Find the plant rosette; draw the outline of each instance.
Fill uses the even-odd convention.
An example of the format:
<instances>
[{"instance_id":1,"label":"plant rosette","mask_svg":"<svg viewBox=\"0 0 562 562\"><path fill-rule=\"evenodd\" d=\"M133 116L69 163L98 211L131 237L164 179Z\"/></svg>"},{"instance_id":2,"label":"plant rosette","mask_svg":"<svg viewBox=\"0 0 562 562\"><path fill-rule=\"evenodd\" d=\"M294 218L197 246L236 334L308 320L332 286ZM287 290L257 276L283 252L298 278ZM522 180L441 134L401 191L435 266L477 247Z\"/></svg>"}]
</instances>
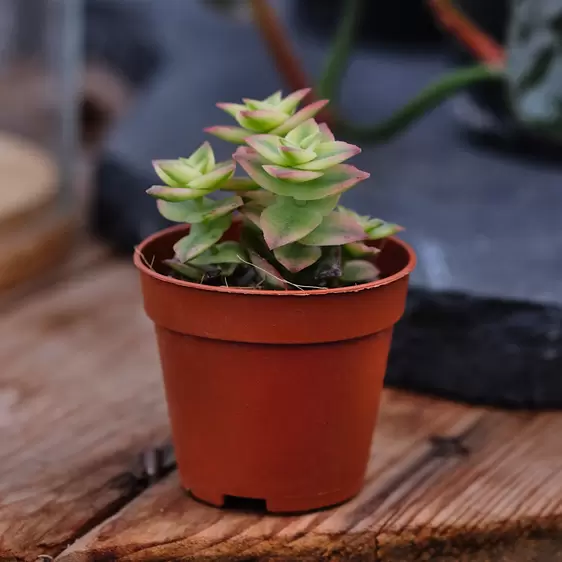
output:
<instances>
[{"instance_id":1,"label":"plant rosette","mask_svg":"<svg viewBox=\"0 0 562 562\"><path fill-rule=\"evenodd\" d=\"M361 216L339 204L340 196L370 175L345 162L361 149L336 139L326 125L317 123L313 118L326 102L322 101L297 109L309 90L302 90L283 98L279 92L263 100L245 99L242 104L217 104L235 119L239 126L209 128L208 132L238 145L230 161L217 163L211 146L206 142L188 158L153 162L162 183L149 189L164 217L179 224L146 238L136 249L134 260L140 274L146 312L155 324L173 436L182 485L198 499L221 507L229 497L263 500L269 512L301 512L337 504L355 496L362 487L379 406L393 326L404 312L409 275L416 262L411 247L393 236L400 228L383 220ZM236 167L247 174L236 178Z\"/></svg>"}]
</instances>

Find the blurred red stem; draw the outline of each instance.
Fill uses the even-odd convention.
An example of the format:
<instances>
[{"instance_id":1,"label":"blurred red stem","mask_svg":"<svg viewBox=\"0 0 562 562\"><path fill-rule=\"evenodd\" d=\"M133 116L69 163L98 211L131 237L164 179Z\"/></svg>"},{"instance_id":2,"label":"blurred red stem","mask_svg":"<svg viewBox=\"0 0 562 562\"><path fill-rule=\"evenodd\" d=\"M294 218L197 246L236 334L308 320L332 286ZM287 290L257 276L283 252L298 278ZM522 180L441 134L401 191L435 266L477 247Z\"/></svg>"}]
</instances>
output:
<instances>
[{"instance_id":1,"label":"blurred red stem","mask_svg":"<svg viewBox=\"0 0 562 562\"><path fill-rule=\"evenodd\" d=\"M503 47L492 38L481 30L455 7L453 5L451 0L429 0L429 4L438 20L444 28L459 40L481 61L492 66L503 67L505 59L505 53Z\"/></svg>"},{"instance_id":2,"label":"blurred red stem","mask_svg":"<svg viewBox=\"0 0 562 562\"><path fill-rule=\"evenodd\" d=\"M275 12L266 0L251 0L251 6L254 19L275 63L278 70L289 88L292 91L310 87L311 83L303 69L288 40L286 32L279 21ZM320 115L320 119L329 122L330 120L327 110L323 110ZM317 100L313 91L309 96Z\"/></svg>"}]
</instances>

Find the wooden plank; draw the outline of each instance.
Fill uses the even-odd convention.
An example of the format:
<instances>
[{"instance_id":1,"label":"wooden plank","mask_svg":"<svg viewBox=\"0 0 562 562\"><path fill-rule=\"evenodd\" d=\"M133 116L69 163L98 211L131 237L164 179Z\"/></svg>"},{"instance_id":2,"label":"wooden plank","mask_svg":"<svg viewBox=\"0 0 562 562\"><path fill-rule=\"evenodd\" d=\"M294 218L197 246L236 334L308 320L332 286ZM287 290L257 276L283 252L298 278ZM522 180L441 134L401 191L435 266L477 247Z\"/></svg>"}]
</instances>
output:
<instances>
[{"instance_id":1,"label":"wooden plank","mask_svg":"<svg viewBox=\"0 0 562 562\"><path fill-rule=\"evenodd\" d=\"M56 267L42 270L38 268L35 277L26 281L19 281L15 287L8 289L2 286L0 275L0 313L14 308L19 307L23 298L28 298L33 295L38 299L39 292L52 290L56 283L63 282L73 275L76 279L82 275L87 276L92 274L96 267L110 258L110 250L102 244L93 240L85 233L79 230L71 234L63 227L55 225L51 233L62 246L61 251L70 246L68 253ZM27 240L36 252L41 242L36 243L32 240ZM42 262L50 257L48 251L37 261ZM9 267L17 267L19 261L15 259ZM26 236L18 243L25 244ZM49 250L53 250L52 242Z\"/></svg>"},{"instance_id":2,"label":"wooden plank","mask_svg":"<svg viewBox=\"0 0 562 562\"><path fill-rule=\"evenodd\" d=\"M472 560L558 560L562 550L562 439L562 414L533 415L496 412L390 391L385 393L365 489L356 499L338 508L297 517L276 517L253 513L223 511L196 503L180 489L175 473L143 492L137 474L137 454L162 442L169 434L151 325L142 312L135 271L127 264L111 261L40 294L0 317L0 504L0 560L35 560L40 554L60 555L60 562L122 560L150 561L155 560L332 560Z\"/></svg>"},{"instance_id":3,"label":"wooden plank","mask_svg":"<svg viewBox=\"0 0 562 562\"><path fill-rule=\"evenodd\" d=\"M175 475L147 491L112 518L89 533L61 555L60 562L88 562L113 559L132 561L174 560L213 561L257 560L404 561L412 560L473 561L505 560L509 562L535 560L544 562L562 560L562 414L535 415L468 410L458 406L387 391L366 486L359 498L336 509L297 517L283 517L221 511L199 504L181 492ZM427 439L438 434L446 438Z\"/></svg>"},{"instance_id":4,"label":"wooden plank","mask_svg":"<svg viewBox=\"0 0 562 562\"><path fill-rule=\"evenodd\" d=\"M136 274L129 264L111 263L102 267L85 271L80 278L68 281L23 302L0 317L0 501L0 560L35 560L40 554L57 555L75 538L116 510L138 492L138 481L132 473L140 452L163 441L168 432L157 358L152 336L152 328L141 310Z\"/></svg>"},{"instance_id":5,"label":"wooden plank","mask_svg":"<svg viewBox=\"0 0 562 562\"><path fill-rule=\"evenodd\" d=\"M275 556L282 560L345 560L344 552L356 555L365 550L364 544L356 544L358 534L352 530L381 505L388 503L387 513L392 513L394 504L409 493L421 474L427 474L441 448L436 448L434 437L439 436L446 440L470 434L477 426L485 411L403 393L386 391L365 489L357 499L336 509L295 517L270 516L223 511L197 503L181 490L175 474L141 495L117 515L79 540L61 556L60 562L79 562L114 559L133 560L267 560ZM450 463L458 462L458 451L452 450Z\"/></svg>"}]
</instances>

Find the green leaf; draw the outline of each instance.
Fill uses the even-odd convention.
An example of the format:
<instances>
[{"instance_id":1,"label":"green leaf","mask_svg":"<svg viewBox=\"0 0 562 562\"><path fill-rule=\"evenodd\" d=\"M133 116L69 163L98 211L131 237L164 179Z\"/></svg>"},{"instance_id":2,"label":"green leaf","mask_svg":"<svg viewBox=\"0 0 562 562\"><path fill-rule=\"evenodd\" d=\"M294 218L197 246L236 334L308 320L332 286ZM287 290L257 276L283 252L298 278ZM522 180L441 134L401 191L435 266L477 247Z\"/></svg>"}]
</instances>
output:
<instances>
[{"instance_id":1,"label":"green leaf","mask_svg":"<svg viewBox=\"0 0 562 562\"><path fill-rule=\"evenodd\" d=\"M301 244L315 246L337 246L365 239L367 236L360 224L348 215L340 212L333 212L325 217L320 225L308 235L300 240Z\"/></svg>"},{"instance_id":2,"label":"green leaf","mask_svg":"<svg viewBox=\"0 0 562 562\"><path fill-rule=\"evenodd\" d=\"M305 88L296 91L290 94L281 101L276 104L278 109L283 112L287 114L293 114L299 104L310 92L312 88Z\"/></svg>"},{"instance_id":3,"label":"green leaf","mask_svg":"<svg viewBox=\"0 0 562 562\"><path fill-rule=\"evenodd\" d=\"M271 135L253 135L246 139L247 144L256 151L259 155L265 159L265 163L274 163L280 165L287 164L284 157L279 150L281 145L280 140L277 136Z\"/></svg>"},{"instance_id":4,"label":"green leaf","mask_svg":"<svg viewBox=\"0 0 562 562\"><path fill-rule=\"evenodd\" d=\"M261 110L247 111L249 110L241 111L238 115L237 120L240 125L252 131L259 132L268 132L282 123L287 119L286 114L275 109L271 109L267 110L263 109Z\"/></svg>"},{"instance_id":5,"label":"green leaf","mask_svg":"<svg viewBox=\"0 0 562 562\"><path fill-rule=\"evenodd\" d=\"M273 94L266 98L264 101L272 105L277 105L281 102L282 98L282 93L280 89Z\"/></svg>"},{"instance_id":6,"label":"green leaf","mask_svg":"<svg viewBox=\"0 0 562 562\"><path fill-rule=\"evenodd\" d=\"M320 132L319 126L313 118L310 118L296 127L291 131L287 134L285 138L289 141L293 143L297 146L301 146L301 142L305 139Z\"/></svg>"},{"instance_id":7,"label":"green leaf","mask_svg":"<svg viewBox=\"0 0 562 562\"><path fill-rule=\"evenodd\" d=\"M234 155L235 159L255 182L263 188L278 195L290 197L304 201L317 200L342 193L368 177L369 173L363 172L352 166L340 164L326 171L322 177L302 184L297 184L275 178L263 170L263 159L255 152L245 147L240 147Z\"/></svg>"},{"instance_id":8,"label":"green leaf","mask_svg":"<svg viewBox=\"0 0 562 562\"><path fill-rule=\"evenodd\" d=\"M364 260L349 260L344 265L341 279L346 283L363 283L373 281L377 279L379 275L379 271L371 262Z\"/></svg>"},{"instance_id":9,"label":"green leaf","mask_svg":"<svg viewBox=\"0 0 562 562\"><path fill-rule=\"evenodd\" d=\"M257 100L249 98L242 98L245 105L244 110L269 110L273 109L271 104L265 101L261 100Z\"/></svg>"},{"instance_id":10,"label":"green leaf","mask_svg":"<svg viewBox=\"0 0 562 562\"><path fill-rule=\"evenodd\" d=\"M344 245L344 250L346 251L347 255L353 258L366 258L374 256L381 252L379 249L373 246L369 246L361 242L355 242Z\"/></svg>"},{"instance_id":11,"label":"green leaf","mask_svg":"<svg viewBox=\"0 0 562 562\"><path fill-rule=\"evenodd\" d=\"M403 230L403 228L397 224L387 223L383 221L380 225L366 230L369 240L376 240L385 238L393 235Z\"/></svg>"},{"instance_id":12,"label":"green leaf","mask_svg":"<svg viewBox=\"0 0 562 562\"><path fill-rule=\"evenodd\" d=\"M166 260L162 262L176 272L194 281L199 282L201 281L204 275L204 271L198 268L188 264L182 263L177 260L173 259Z\"/></svg>"},{"instance_id":13,"label":"green leaf","mask_svg":"<svg viewBox=\"0 0 562 562\"><path fill-rule=\"evenodd\" d=\"M212 171L203 175L196 179L191 181L189 185L190 188L200 190L216 190L228 180L231 178L234 173L235 167L235 162L227 162L220 164Z\"/></svg>"},{"instance_id":14,"label":"green leaf","mask_svg":"<svg viewBox=\"0 0 562 562\"><path fill-rule=\"evenodd\" d=\"M274 289L282 289L286 290L288 287L285 281L279 272L267 261L254 252L250 252L250 260L255 267L257 274L267 287Z\"/></svg>"},{"instance_id":15,"label":"green leaf","mask_svg":"<svg viewBox=\"0 0 562 562\"><path fill-rule=\"evenodd\" d=\"M294 183L304 183L322 176L322 172L307 171L272 165L264 165L263 168L269 175L276 178Z\"/></svg>"},{"instance_id":16,"label":"green leaf","mask_svg":"<svg viewBox=\"0 0 562 562\"><path fill-rule=\"evenodd\" d=\"M224 111L236 119L241 111L248 109L245 105L232 103L223 103L221 102L216 104L216 107Z\"/></svg>"},{"instance_id":17,"label":"green leaf","mask_svg":"<svg viewBox=\"0 0 562 562\"><path fill-rule=\"evenodd\" d=\"M158 199L171 202L179 202L201 198L210 193L212 191L203 190L199 190L188 188L179 188L163 186L153 186L146 191L146 193Z\"/></svg>"},{"instance_id":18,"label":"green leaf","mask_svg":"<svg viewBox=\"0 0 562 562\"><path fill-rule=\"evenodd\" d=\"M341 163L346 160L361 152L360 148L354 145L339 141L323 143L316 146L315 151L317 157L311 161L298 166L300 170L322 171L328 168Z\"/></svg>"},{"instance_id":19,"label":"green leaf","mask_svg":"<svg viewBox=\"0 0 562 562\"><path fill-rule=\"evenodd\" d=\"M550 137L559 143L562 137L562 4L559 0L512 0L509 21L509 30L507 36L507 55L506 74L510 105L519 121L525 126L544 137Z\"/></svg>"},{"instance_id":20,"label":"green leaf","mask_svg":"<svg viewBox=\"0 0 562 562\"><path fill-rule=\"evenodd\" d=\"M230 215L226 215L208 223L201 223L192 225L189 234L178 241L174 246L174 250L178 259L182 262L187 262L200 255L214 244L219 241L231 225L232 219Z\"/></svg>"},{"instance_id":21,"label":"green leaf","mask_svg":"<svg viewBox=\"0 0 562 562\"><path fill-rule=\"evenodd\" d=\"M191 200L180 202L171 202L160 200L157 203L159 212L167 219L174 222L182 222L194 224L202 222L207 222L230 213L243 205L242 197L234 196L225 199L215 200L205 197L198 200Z\"/></svg>"},{"instance_id":22,"label":"green leaf","mask_svg":"<svg viewBox=\"0 0 562 562\"><path fill-rule=\"evenodd\" d=\"M260 224L266 243L271 250L296 241L304 237L318 227L323 222L323 217L333 209L337 203L337 196L314 201L298 201L290 197L278 197L276 202L264 210L260 218Z\"/></svg>"},{"instance_id":23,"label":"green leaf","mask_svg":"<svg viewBox=\"0 0 562 562\"><path fill-rule=\"evenodd\" d=\"M310 118L315 116L329 101L327 100L320 100L308 105L303 108L277 127L270 133L278 135L285 135L297 126Z\"/></svg>"},{"instance_id":24,"label":"green leaf","mask_svg":"<svg viewBox=\"0 0 562 562\"><path fill-rule=\"evenodd\" d=\"M235 241L226 241L213 246L198 256L192 259L190 263L194 265L236 264L242 263L240 257L246 260L246 253L240 244Z\"/></svg>"},{"instance_id":25,"label":"green leaf","mask_svg":"<svg viewBox=\"0 0 562 562\"><path fill-rule=\"evenodd\" d=\"M180 160L157 160L153 162L153 166L158 176L168 185L172 187L184 187L192 180L200 176L200 172L184 162Z\"/></svg>"},{"instance_id":26,"label":"green leaf","mask_svg":"<svg viewBox=\"0 0 562 562\"><path fill-rule=\"evenodd\" d=\"M275 249L274 252L275 257L289 272L296 273L308 267L316 262L321 257L322 253L321 249L318 247L308 246L303 246L298 243L292 243Z\"/></svg>"},{"instance_id":27,"label":"green leaf","mask_svg":"<svg viewBox=\"0 0 562 562\"><path fill-rule=\"evenodd\" d=\"M301 147L307 149L315 151L317 146L322 143L323 139L322 133L318 132L307 137L301 141Z\"/></svg>"},{"instance_id":28,"label":"green leaf","mask_svg":"<svg viewBox=\"0 0 562 562\"><path fill-rule=\"evenodd\" d=\"M294 166L298 166L314 160L316 157L316 153L312 150L296 147L289 146L281 142L281 145L279 149L281 156L284 159L285 165Z\"/></svg>"},{"instance_id":29,"label":"green leaf","mask_svg":"<svg viewBox=\"0 0 562 562\"><path fill-rule=\"evenodd\" d=\"M335 138L332 132L328 126L328 125L324 123L320 123L319 125L319 129L322 137L323 142L331 142L335 141Z\"/></svg>"},{"instance_id":30,"label":"green leaf","mask_svg":"<svg viewBox=\"0 0 562 562\"><path fill-rule=\"evenodd\" d=\"M189 158L185 159L180 158L180 161L184 161L204 175L212 171L215 167L215 159L213 150L209 142L205 141Z\"/></svg>"},{"instance_id":31,"label":"green leaf","mask_svg":"<svg viewBox=\"0 0 562 562\"><path fill-rule=\"evenodd\" d=\"M250 133L245 129L240 127L232 126L214 126L203 129L204 131L217 137L228 142L236 144L244 144L246 137L248 137Z\"/></svg>"}]
</instances>

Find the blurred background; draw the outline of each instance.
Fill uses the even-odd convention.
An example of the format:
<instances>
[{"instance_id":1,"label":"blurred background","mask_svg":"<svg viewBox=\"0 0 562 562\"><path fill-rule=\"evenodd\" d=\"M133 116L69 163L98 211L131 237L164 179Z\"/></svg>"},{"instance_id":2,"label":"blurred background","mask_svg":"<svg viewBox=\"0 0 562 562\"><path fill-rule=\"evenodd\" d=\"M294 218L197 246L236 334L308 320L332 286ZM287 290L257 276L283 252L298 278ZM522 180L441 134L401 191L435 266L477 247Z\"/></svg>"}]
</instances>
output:
<instances>
[{"instance_id":1,"label":"blurred background","mask_svg":"<svg viewBox=\"0 0 562 562\"><path fill-rule=\"evenodd\" d=\"M4 180L0 216L3 249L0 260L0 288L11 288L42 276L76 253L76 241L88 233L112 251L128 255L141 239L165 225L152 200L143 193L154 181L151 160L188 155L203 139L202 127L229 122L213 104L217 101L238 101L242 96L262 99L277 89L290 90L276 67L247 0L0 0L0 164ZM345 205L405 226L404 238L413 244L420 258L413 280L430 316L440 310L442 331L463 326L466 350L486 344L488 368L479 367L483 375L512 360L529 372L529 364L517 351L527 346L532 352L527 361L544 366L545 381L560 364L560 306L562 302L562 151L556 135L529 132L514 114L505 83L495 81L467 88L436 108L388 143L364 143L355 165L372 173L370 180L346 195ZM384 120L447 71L475 63L474 55L436 25L434 16L424 0L401 0L397 2L363 2L354 46L340 90L339 110L349 122L362 125ZM270 2L311 82L320 76L337 27L344 16L346 0L274 0ZM513 12L508 1L459 0L455 3L497 42L505 44ZM426 338L442 339L442 332L428 330L426 308L398 336L423 347ZM396 358L395 380L411 382L411 368ZM489 303L487 330L470 323L474 315L482 316L482 302ZM214 141L219 157L229 156L230 146ZM457 300L439 300L453 292ZM562 388L557 384L558 400L562 402Z\"/></svg>"}]
</instances>

